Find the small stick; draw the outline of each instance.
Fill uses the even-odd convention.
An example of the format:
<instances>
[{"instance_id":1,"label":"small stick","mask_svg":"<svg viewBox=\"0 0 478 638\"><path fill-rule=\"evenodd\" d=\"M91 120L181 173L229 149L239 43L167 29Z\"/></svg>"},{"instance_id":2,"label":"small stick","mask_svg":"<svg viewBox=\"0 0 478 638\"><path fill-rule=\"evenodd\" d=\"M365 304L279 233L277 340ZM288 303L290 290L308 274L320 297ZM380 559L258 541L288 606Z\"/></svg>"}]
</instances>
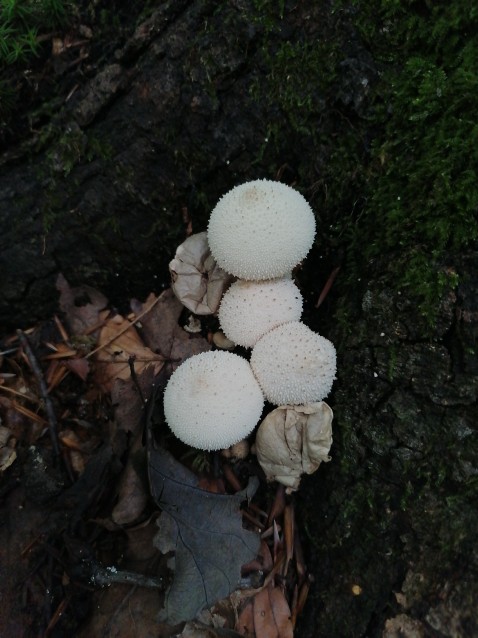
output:
<instances>
[{"instance_id":1,"label":"small stick","mask_svg":"<svg viewBox=\"0 0 478 638\"><path fill-rule=\"evenodd\" d=\"M298 587L297 582L294 587L291 604L290 603L291 615L291 619L292 627L295 628L296 623L297 619L297 615L298 593Z\"/></svg>"},{"instance_id":2,"label":"small stick","mask_svg":"<svg viewBox=\"0 0 478 638\"><path fill-rule=\"evenodd\" d=\"M13 353L17 351L18 349L18 347L14 347L0 352L0 356L1 356Z\"/></svg>"},{"instance_id":3,"label":"small stick","mask_svg":"<svg viewBox=\"0 0 478 638\"><path fill-rule=\"evenodd\" d=\"M114 583L126 584L131 585L150 588L156 588L162 590L166 588L162 578L149 577L144 575L128 571L118 570L114 567L104 567L95 563L91 577L91 582L102 587L108 586Z\"/></svg>"},{"instance_id":4,"label":"small stick","mask_svg":"<svg viewBox=\"0 0 478 638\"><path fill-rule=\"evenodd\" d=\"M42 538L42 534L39 534L20 552L20 557L23 558L29 553L32 548L40 542Z\"/></svg>"},{"instance_id":5,"label":"small stick","mask_svg":"<svg viewBox=\"0 0 478 638\"><path fill-rule=\"evenodd\" d=\"M267 512L266 512L261 509L254 503L250 503L249 505L249 509L250 509L258 514L258 515L267 520L268 516Z\"/></svg>"},{"instance_id":6,"label":"small stick","mask_svg":"<svg viewBox=\"0 0 478 638\"><path fill-rule=\"evenodd\" d=\"M58 425L52 402L48 392L47 386L40 367L26 335L22 330L17 330L18 337L27 357L33 372L37 380L44 403L47 414L49 425L49 431L55 456L60 458L60 449L57 432L58 428Z\"/></svg>"},{"instance_id":7,"label":"small stick","mask_svg":"<svg viewBox=\"0 0 478 638\"><path fill-rule=\"evenodd\" d=\"M39 424L43 426L47 424L47 421L38 414L19 404L14 399L10 401L12 409L19 413L23 415L34 422Z\"/></svg>"},{"instance_id":8,"label":"small stick","mask_svg":"<svg viewBox=\"0 0 478 638\"><path fill-rule=\"evenodd\" d=\"M294 548L294 533L295 523L294 508L292 503L288 503L285 507L284 512L284 536L286 552L286 558L283 575L286 576L288 567L291 560L293 556Z\"/></svg>"},{"instance_id":9,"label":"small stick","mask_svg":"<svg viewBox=\"0 0 478 638\"><path fill-rule=\"evenodd\" d=\"M243 509L241 512L244 518L248 521L253 525L259 533L263 533L263 527L260 521L250 514L247 510Z\"/></svg>"},{"instance_id":10,"label":"small stick","mask_svg":"<svg viewBox=\"0 0 478 638\"><path fill-rule=\"evenodd\" d=\"M68 597L62 600L51 617L47 627L44 634L44 638L48 638L55 627L68 606L70 601Z\"/></svg>"},{"instance_id":11,"label":"small stick","mask_svg":"<svg viewBox=\"0 0 478 638\"><path fill-rule=\"evenodd\" d=\"M276 528L279 533L282 531L282 527L274 522L274 524L267 528L265 530L261 535L261 539L266 539L274 535Z\"/></svg>"},{"instance_id":12,"label":"small stick","mask_svg":"<svg viewBox=\"0 0 478 638\"><path fill-rule=\"evenodd\" d=\"M323 302L331 288L340 270L340 266L337 266L331 273L328 279L321 292L317 302L314 308L319 308Z\"/></svg>"},{"instance_id":13,"label":"small stick","mask_svg":"<svg viewBox=\"0 0 478 638\"><path fill-rule=\"evenodd\" d=\"M312 576L309 574L299 591L298 599L296 609L296 616L300 615L305 605L309 592L311 584L314 580Z\"/></svg>"},{"instance_id":14,"label":"small stick","mask_svg":"<svg viewBox=\"0 0 478 638\"><path fill-rule=\"evenodd\" d=\"M41 402L35 397L30 397L4 385L0 385L0 390L6 392L10 393L23 399L30 402L39 404Z\"/></svg>"},{"instance_id":15,"label":"small stick","mask_svg":"<svg viewBox=\"0 0 478 638\"><path fill-rule=\"evenodd\" d=\"M294 537L294 554L299 586L300 587L303 583L307 573L302 545L300 540L299 531L296 526Z\"/></svg>"},{"instance_id":16,"label":"small stick","mask_svg":"<svg viewBox=\"0 0 478 638\"><path fill-rule=\"evenodd\" d=\"M136 371L134 367L134 363L136 360L136 355L130 355L128 359L128 363L130 370L131 377L132 381L138 392L143 408L145 407L146 403L138 378Z\"/></svg>"},{"instance_id":17,"label":"small stick","mask_svg":"<svg viewBox=\"0 0 478 638\"><path fill-rule=\"evenodd\" d=\"M222 469L223 473L226 480L236 493L243 488L239 480L231 466L227 463L222 463Z\"/></svg>"},{"instance_id":18,"label":"small stick","mask_svg":"<svg viewBox=\"0 0 478 638\"><path fill-rule=\"evenodd\" d=\"M85 357L87 359L91 357L99 351L105 348L110 345L115 341L123 334L132 327L157 304L161 296L158 296L148 307L137 316L135 318L133 322L128 322L126 326L120 330L112 337L106 342L102 344L87 354Z\"/></svg>"},{"instance_id":19,"label":"small stick","mask_svg":"<svg viewBox=\"0 0 478 638\"><path fill-rule=\"evenodd\" d=\"M278 483L274 500L272 504L269 512L268 521L268 525L272 524L277 518L281 516L284 510L285 506L285 488L282 484Z\"/></svg>"},{"instance_id":20,"label":"small stick","mask_svg":"<svg viewBox=\"0 0 478 638\"><path fill-rule=\"evenodd\" d=\"M63 341L66 343L68 342L69 336L66 330L58 317L55 314L54 319L54 321L61 336Z\"/></svg>"}]
</instances>

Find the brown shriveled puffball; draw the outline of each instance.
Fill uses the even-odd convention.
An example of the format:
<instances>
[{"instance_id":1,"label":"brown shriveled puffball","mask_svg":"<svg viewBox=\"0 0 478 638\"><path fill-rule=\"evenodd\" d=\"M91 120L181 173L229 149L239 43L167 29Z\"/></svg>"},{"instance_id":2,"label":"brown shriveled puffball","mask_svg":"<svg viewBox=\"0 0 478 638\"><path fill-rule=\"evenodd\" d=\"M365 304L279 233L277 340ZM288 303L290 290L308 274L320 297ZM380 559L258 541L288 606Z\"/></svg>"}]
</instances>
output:
<instances>
[{"instance_id":1,"label":"brown shriveled puffball","mask_svg":"<svg viewBox=\"0 0 478 638\"><path fill-rule=\"evenodd\" d=\"M330 341L314 332L301 322L291 322L280 326L269 332L260 339L252 350L250 364L267 400L276 405L291 404L296 405L320 401L329 394L336 374L336 350Z\"/></svg>"},{"instance_id":2,"label":"brown shriveled puffball","mask_svg":"<svg viewBox=\"0 0 478 638\"><path fill-rule=\"evenodd\" d=\"M330 407L324 402L316 402L304 405L283 405L270 412L261 423L257 431L255 441L255 452L268 481L276 480L286 486L288 492L298 489L302 473L313 474L322 462L327 462L331 459L328 454L332 443L332 425L333 413Z\"/></svg>"},{"instance_id":3,"label":"brown shriveled puffball","mask_svg":"<svg viewBox=\"0 0 478 638\"><path fill-rule=\"evenodd\" d=\"M175 256L169 265L172 282L172 288L176 296L186 308L199 315L208 315L216 312L225 289L231 282L233 277L220 268L212 256L208 245L206 231L189 236L177 249Z\"/></svg>"},{"instance_id":4,"label":"brown shriveled puffball","mask_svg":"<svg viewBox=\"0 0 478 638\"><path fill-rule=\"evenodd\" d=\"M171 430L181 441L195 448L206 450L217 450L227 448L248 436L259 421L264 403L264 397L247 361L238 355L224 351L209 351L191 357L182 363L171 376L164 392L164 410L166 421Z\"/></svg>"},{"instance_id":5,"label":"brown shriveled puffball","mask_svg":"<svg viewBox=\"0 0 478 638\"><path fill-rule=\"evenodd\" d=\"M261 280L282 277L303 260L311 248L314 240L316 227L314 213L305 198L297 191L282 183L269 180L255 180L237 186L224 195L219 201L211 214L208 227L208 241L212 254L220 267L229 273L241 279L250 280Z\"/></svg>"},{"instance_id":6,"label":"brown shriveled puffball","mask_svg":"<svg viewBox=\"0 0 478 638\"><path fill-rule=\"evenodd\" d=\"M253 347L262 336L274 328L284 323L299 320L302 312L302 295L293 281L289 277L271 280L261 281L252 281L238 280L232 284L223 296L219 309L218 317L224 334L235 343L248 348Z\"/></svg>"}]
</instances>

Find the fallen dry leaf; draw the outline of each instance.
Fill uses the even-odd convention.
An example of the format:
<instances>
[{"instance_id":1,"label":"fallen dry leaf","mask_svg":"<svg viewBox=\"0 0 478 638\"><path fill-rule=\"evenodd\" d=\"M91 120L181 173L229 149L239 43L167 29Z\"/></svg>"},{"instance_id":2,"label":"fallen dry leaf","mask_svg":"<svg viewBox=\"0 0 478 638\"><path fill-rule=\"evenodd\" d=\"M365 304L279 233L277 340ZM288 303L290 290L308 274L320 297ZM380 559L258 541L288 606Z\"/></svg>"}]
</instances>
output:
<instances>
[{"instance_id":1,"label":"fallen dry leaf","mask_svg":"<svg viewBox=\"0 0 478 638\"><path fill-rule=\"evenodd\" d=\"M196 334L190 334L177 324L184 306L175 296L172 289L166 289L155 304L155 295L150 295L144 304L137 301L132 301L132 308L136 315L141 315L148 306L152 306L151 310L144 315L141 320L143 338L147 346L156 352L160 352L165 357L173 361L173 368L177 367L180 363L190 356L210 350L211 346L206 339Z\"/></svg>"},{"instance_id":2,"label":"fallen dry leaf","mask_svg":"<svg viewBox=\"0 0 478 638\"><path fill-rule=\"evenodd\" d=\"M100 319L100 313L107 307L108 301L106 297L100 292L89 286L70 287L69 283L61 273L56 280L56 287L60 294L59 304L60 308L64 313L72 334L77 335L86 335L91 328L99 323Z\"/></svg>"},{"instance_id":3,"label":"fallen dry leaf","mask_svg":"<svg viewBox=\"0 0 478 638\"><path fill-rule=\"evenodd\" d=\"M170 521L169 532L173 534L175 546L175 568L174 579L166 595L165 606L160 618L173 623L193 619L202 608L212 606L215 602L227 596L239 586L241 566L256 556L260 543L259 535L243 528L240 506L243 501L252 497L258 486L258 479L251 479L246 489L234 495L221 495L199 489L197 477L178 462L167 451L160 449L149 449L149 469L151 493L162 510L161 519L169 516L175 522Z\"/></svg>"},{"instance_id":4,"label":"fallen dry leaf","mask_svg":"<svg viewBox=\"0 0 478 638\"><path fill-rule=\"evenodd\" d=\"M92 603L93 612L89 620L75 635L79 638L90 638L97 636L108 638L130 638L134 637L149 638L173 638L177 633L178 629L159 622L157 618L159 599L157 591L143 588L137 588L126 585L115 584L94 593Z\"/></svg>"},{"instance_id":5,"label":"fallen dry leaf","mask_svg":"<svg viewBox=\"0 0 478 638\"><path fill-rule=\"evenodd\" d=\"M68 448L71 465L73 469L77 474L81 474L83 472L85 465L85 460L81 452L82 444L80 439L74 431L70 429L63 429L57 436L65 448Z\"/></svg>"},{"instance_id":6,"label":"fallen dry leaf","mask_svg":"<svg viewBox=\"0 0 478 638\"><path fill-rule=\"evenodd\" d=\"M134 571L142 574L147 573L160 578L166 571L166 566L159 559L158 551L153 542L157 534L156 515L153 515L146 521L136 526L131 526L123 530L127 538L127 547L123 557L128 564L128 570Z\"/></svg>"},{"instance_id":7,"label":"fallen dry leaf","mask_svg":"<svg viewBox=\"0 0 478 638\"><path fill-rule=\"evenodd\" d=\"M265 588L261 589L245 606L238 617L236 628L240 635L250 638L293 638L293 628L291 620L291 613L283 592L279 587L274 587L272 583Z\"/></svg>"},{"instance_id":8,"label":"fallen dry leaf","mask_svg":"<svg viewBox=\"0 0 478 638\"><path fill-rule=\"evenodd\" d=\"M211 350L211 345L202 336L191 336L183 330L174 338L173 345L171 352L172 368L175 369L186 359L194 355Z\"/></svg>"},{"instance_id":9,"label":"fallen dry leaf","mask_svg":"<svg viewBox=\"0 0 478 638\"><path fill-rule=\"evenodd\" d=\"M63 379L67 374L67 369L63 366L61 361L55 360L50 361L48 368L45 373L45 380L48 385L48 393L51 393L54 388L56 388Z\"/></svg>"},{"instance_id":10,"label":"fallen dry leaf","mask_svg":"<svg viewBox=\"0 0 478 638\"><path fill-rule=\"evenodd\" d=\"M139 432L143 426L142 420L144 412L143 400L148 401L155 382L155 371L154 366L150 365L137 374L135 383L131 377L127 379L116 379L111 390L111 399L114 410L114 422L117 429L130 433L134 436Z\"/></svg>"},{"instance_id":11,"label":"fallen dry leaf","mask_svg":"<svg viewBox=\"0 0 478 638\"><path fill-rule=\"evenodd\" d=\"M11 400L0 395L0 406L5 409L3 419L6 426L10 428L15 437L20 440L26 440L30 443L36 442L37 439L42 436L48 423L44 418L15 399Z\"/></svg>"},{"instance_id":12,"label":"fallen dry leaf","mask_svg":"<svg viewBox=\"0 0 478 638\"><path fill-rule=\"evenodd\" d=\"M198 621L187 622L180 635L179 633L176 638L240 638L240 634L233 630L225 628L213 627Z\"/></svg>"},{"instance_id":13,"label":"fallen dry leaf","mask_svg":"<svg viewBox=\"0 0 478 638\"><path fill-rule=\"evenodd\" d=\"M174 519L165 512L161 512L156 521L157 526L159 530L158 534L154 537L154 546L163 554L167 554L174 551L176 547L177 535L177 525Z\"/></svg>"},{"instance_id":14,"label":"fallen dry leaf","mask_svg":"<svg viewBox=\"0 0 478 638\"><path fill-rule=\"evenodd\" d=\"M157 378L153 366L148 366L137 377L134 382L132 378L126 379L115 379L111 393L111 398L114 409L114 424L116 431L120 430L132 434L133 442L129 451L127 463L120 480L118 502L112 513L112 519L119 525L129 524L138 519L146 506L149 496L149 490L147 486L146 455L142 442L145 406L150 406L150 400L155 381L162 387L163 381Z\"/></svg>"},{"instance_id":15,"label":"fallen dry leaf","mask_svg":"<svg viewBox=\"0 0 478 638\"><path fill-rule=\"evenodd\" d=\"M90 370L90 365L88 360L83 358L72 358L66 360L62 362L65 367L66 368L78 376L82 381L86 381Z\"/></svg>"},{"instance_id":16,"label":"fallen dry leaf","mask_svg":"<svg viewBox=\"0 0 478 638\"><path fill-rule=\"evenodd\" d=\"M137 376L148 366L152 365L155 373L159 372L164 363L164 359L145 346L141 340L134 326L120 315L116 315L108 320L101 330L98 340L98 348L95 354L96 362L95 379L104 392L110 392L116 379L127 379L131 377L130 359L134 361L133 365Z\"/></svg>"},{"instance_id":17,"label":"fallen dry leaf","mask_svg":"<svg viewBox=\"0 0 478 638\"><path fill-rule=\"evenodd\" d=\"M112 518L115 523L119 525L126 525L131 524L139 519L147 504L149 498L145 468L146 466L146 457L145 450L141 441L141 432L136 437L132 447L129 453L128 461L120 479L118 501L112 512Z\"/></svg>"},{"instance_id":18,"label":"fallen dry leaf","mask_svg":"<svg viewBox=\"0 0 478 638\"><path fill-rule=\"evenodd\" d=\"M151 307L150 311L143 315L141 319L142 331L142 335L145 343L151 350L161 353L166 359L170 357L174 337L177 332L182 330L178 324L179 318L183 310L183 306L173 293L172 289L169 288L162 293L155 304L157 298L154 294L150 294L144 303L134 300L131 301L131 308L136 315L142 314L146 308Z\"/></svg>"}]
</instances>

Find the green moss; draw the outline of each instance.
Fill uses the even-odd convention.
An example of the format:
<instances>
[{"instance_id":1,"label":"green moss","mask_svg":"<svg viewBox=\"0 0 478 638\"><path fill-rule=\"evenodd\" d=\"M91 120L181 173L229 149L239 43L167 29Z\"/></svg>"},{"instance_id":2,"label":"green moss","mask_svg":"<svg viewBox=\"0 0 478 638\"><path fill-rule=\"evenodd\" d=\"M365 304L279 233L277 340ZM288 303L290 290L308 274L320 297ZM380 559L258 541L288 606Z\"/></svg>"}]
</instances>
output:
<instances>
[{"instance_id":1,"label":"green moss","mask_svg":"<svg viewBox=\"0 0 478 638\"><path fill-rule=\"evenodd\" d=\"M65 201L68 189L75 189L78 185L76 179L71 174L76 167L86 162L92 162L96 160L108 160L112 157L113 149L107 138L93 132L86 133L78 126L72 124L65 130L59 128L54 124L50 124L44 129L41 144L49 143L49 149L46 155L47 160L40 176L47 184L42 209L42 225L46 236L65 214Z\"/></svg>"},{"instance_id":2,"label":"green moss","mask_svg":"<svg viewBox=\"0 0 478 638\"><path fill-rule=\"evenodd\" d=\"M267 123L268 137L279 147L283 146L284 135L289 131L296 135L305 135L317 144L320 139L320 128L316 125L325 107L325 93L333 82L341 43L339 38L335 41L314 36L309 38L296 32L291 40L285 36L288 23L284 15L286 6L266 1L260 2L256 0L253 4L253 11L246 17L249 22L258 26L260 33L258 40L258 57L265 72L252 80L250 87L250 96L253 101L266 101L277 112L278 118Z\"/></svg>"},{"instance_id":3,"label":"green moss","mask_svg":"<svg viewBox=\"0 0 478 638\"><path fill-rule=\"evenodd\" d=\"M27 61L29 57L38 55L40 46L39 33L58 26L66 20L66 6L63 0L0 0L0 69L20 61Z\"/></svg>"},{"instance_id":4,"label":"green moss","mask_svg":"<svg viewBox=\"0 0 478 638\"><path fill-rule=\"evenodd\" d=\"M42 48L42 35L55 29L67 22L69 10L68 4L62 0L0 0L0 125L5 125L18 103L18 79L16 75L22 67L28 64L40 55Z\"/></svg>"},{"instance_id":5,"label":"green moss","mask_svg":"<svg viewBox=\"0 0 478 638\"><path fill-rule=\"evenodd\" d=\"M478 163L478 128L475 115L478 109L478 39L473 35L478 29L478 11L463 0L448 5L409 1L376 0L370 3L337 1L331 15L324 16L320 35L300 28L288 37L284 15L294 19L294 8L288 2L279 8L272 2L255 0L249 19L261 28L259 51L265 79L253 81L249 90L254 101L264 100L276 108L278 117L265 124L268 139L257 160L263 167L269 145L278 157L289 130L307 159L296 158L302 185L312 184L313 202L324 230L323 250L343 250L347 255L347 268L341 275L355 286L357 277L387 254L387 262L394 261L398 284L419 297L419 310L433 324L437 297L458 279L443 267L446 251L461 251L478 239L478 185L473 167ZM315 154L317 175L310 173L310 161ZM367 76L367 68L375 67Z\"/></svg>"},{"instance_id":6,"label":"green moss","mask_svg":"<svg viewBox=\"0 0 478 638\"><path fill-rule=\"evenodd\" d=\"M434 6L414 1L399 3L382 0L361 7L355 18L358 31L381 67L380 78L374 88L369 112L375 132L364 182L365 203L358 221L356 243L360 242L364 261L376 260L385 252L395 255L399 272L403 268L402 284L420 296L422 313L432 316L436 298L451 284L457 285L456 275L440 269L445 251L461 251L478 238L478 186L472 167L478 162L476 112L478 105L478 41L476 37L462 37L476 29L478 13L465 2Z\"/></svg>"}]
</instances>

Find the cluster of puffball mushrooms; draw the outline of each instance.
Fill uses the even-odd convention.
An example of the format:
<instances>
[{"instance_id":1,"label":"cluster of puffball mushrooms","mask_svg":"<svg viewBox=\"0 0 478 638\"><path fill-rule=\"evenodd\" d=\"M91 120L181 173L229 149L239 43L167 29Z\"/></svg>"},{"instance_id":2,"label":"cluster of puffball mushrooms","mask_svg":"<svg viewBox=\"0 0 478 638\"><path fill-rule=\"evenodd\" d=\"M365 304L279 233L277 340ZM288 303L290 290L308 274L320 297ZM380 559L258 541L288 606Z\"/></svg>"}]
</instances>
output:
<instances>
[{"instance_id":1,"label":"cluster of puffball mushrooms","mask_svg":"<svg viewBox=\"0 0 478 638\"><path fill-rule=\"evenodd\" d=\"M267 415L256 432L255 451L268 480L277 480L293 490L298 488L301 473L312 473L322 461L327 461L331 442L332 409L322 401L330 391L336 374L336 356L333 344L300 321L303 303L302 296L292 277L292 269L303 260L311 248L315 237L315 216L309 204L299 192L281 182L256 180L235 187L220 199L211 214L207 232L191 236L179 247L170 267L175 293L184 304L198 314L217 314L226 343L252 349L250 360L226 350L208 351L189 357L171 375L164 394L165 420L172 431L182 442L201 450L224 450L247 438L258 424L262 414L265 400L280 407Z\"/></svg>"}]
</instances>

